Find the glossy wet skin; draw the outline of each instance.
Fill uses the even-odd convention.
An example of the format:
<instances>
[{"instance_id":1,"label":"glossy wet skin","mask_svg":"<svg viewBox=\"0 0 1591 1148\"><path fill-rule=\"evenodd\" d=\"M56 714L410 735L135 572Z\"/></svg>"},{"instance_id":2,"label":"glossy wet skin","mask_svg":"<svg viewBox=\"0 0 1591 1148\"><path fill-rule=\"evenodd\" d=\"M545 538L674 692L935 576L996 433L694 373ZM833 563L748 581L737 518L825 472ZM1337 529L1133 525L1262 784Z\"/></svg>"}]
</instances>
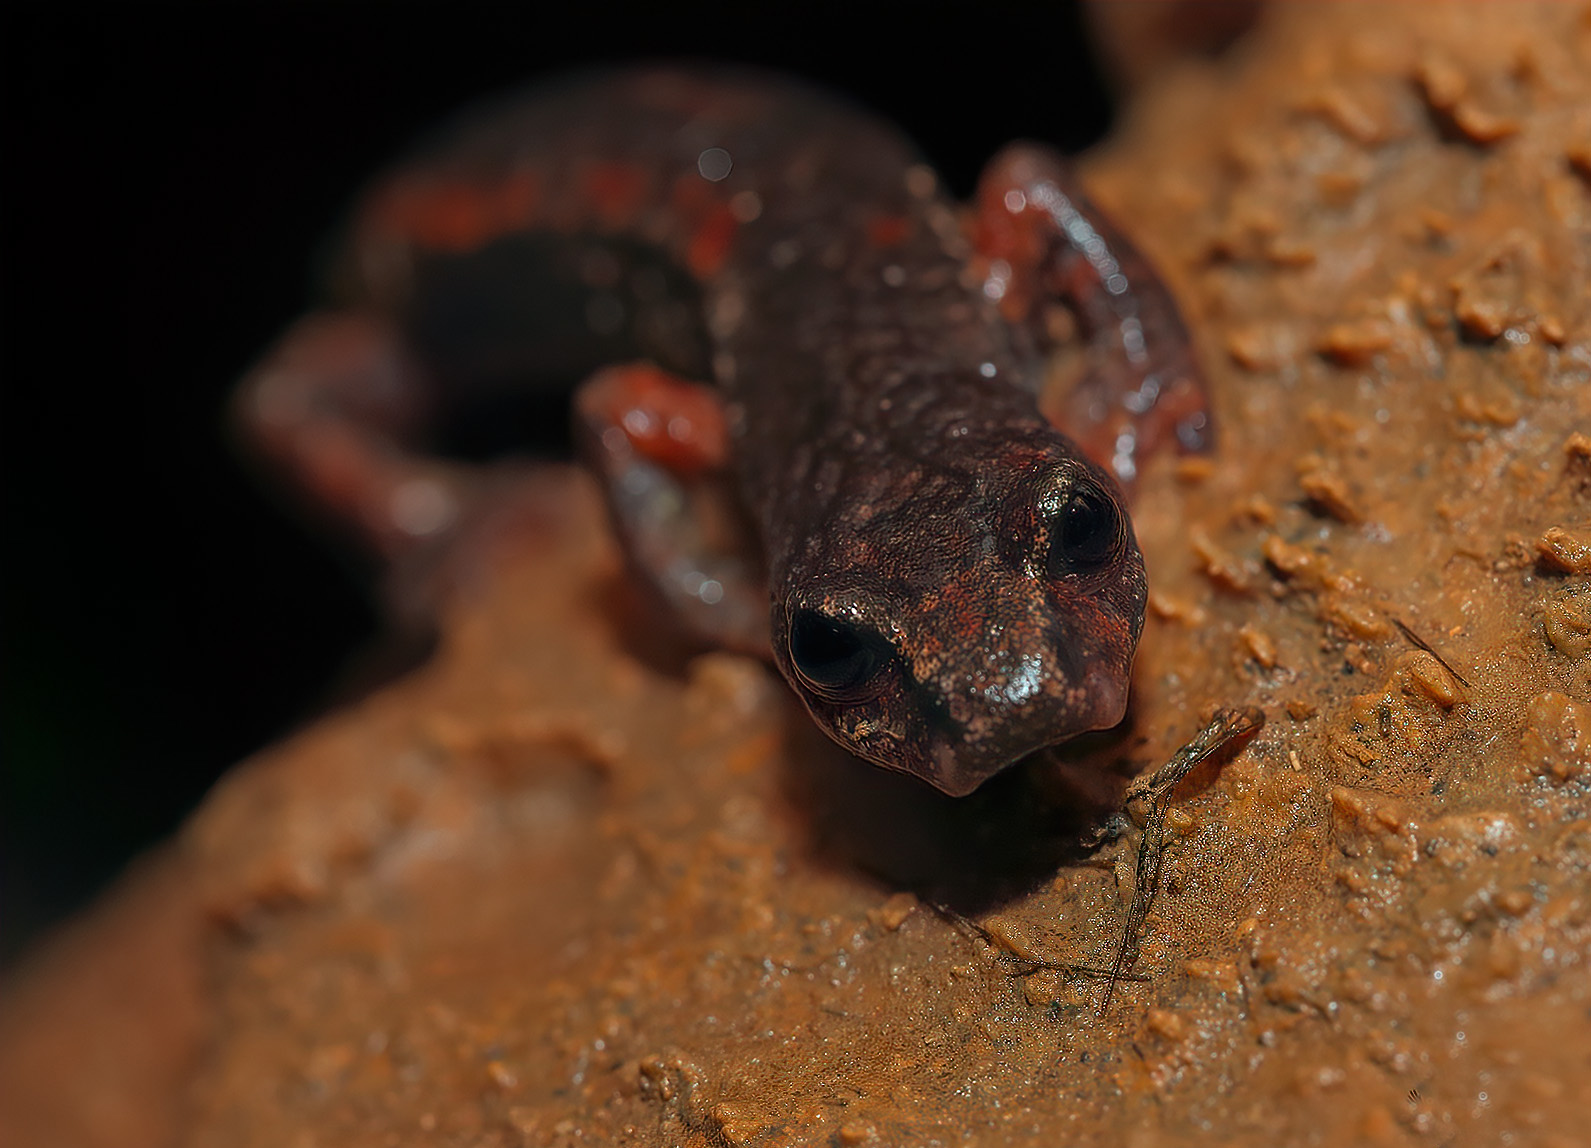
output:
<instances>
[{"instance_id":1,"label":"glossy wet skin","mask_svg":"<svg viewBox=\"0 0 1591 1148\"><path fill-rule=\"evenodd\" d=\"M648 72L587 81L503 105L374 187L357 219L349 257L354 313L396 322L398 352L439 385L535 358L542 346L511 313L493 328L497 298L540 307L514 263L547 235L569 247L584 291L615 294L634 344L675 371L711 381L721 401L728 446L727 484L753 524L767 583L700 590L713 555L671 550L659 517L697 498L694 486L657 466L610 468L616 522L638 563L699 634L771 656L821 730L861 757L960 796L1031 752L1121 720L1147 595L1143 566L1117 484L1040 415L1034 402L1042 364L1028 332L1003 317L970 260L958 213L899 132L847 105L793 84ZM610 249L587 251L592 236L651 246L697 285L701 311L686 315ZM359 419L357 383L310 396L337 419ZM600 456L625 431L620 413L589 437ZM275 453L294 459L290 425Z\"/></svg>"}]
</instances>

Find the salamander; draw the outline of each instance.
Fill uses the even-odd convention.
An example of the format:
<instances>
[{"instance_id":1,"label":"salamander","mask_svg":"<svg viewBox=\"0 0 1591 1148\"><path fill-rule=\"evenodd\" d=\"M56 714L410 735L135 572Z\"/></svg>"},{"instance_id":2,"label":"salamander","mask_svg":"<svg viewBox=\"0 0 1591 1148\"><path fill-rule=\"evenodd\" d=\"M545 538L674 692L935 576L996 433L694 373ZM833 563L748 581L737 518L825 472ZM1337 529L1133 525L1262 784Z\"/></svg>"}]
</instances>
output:
<instances>
[{"instance_id":1,"label":"salamander","mask_svg":"<svg viewBox=\"0 0 1591 1148\"><path fill-rule=\"evenodd\" d=\"M614 524L637 572L703 641L769 656L822 731L856 755L959 796L1034 752L1122 720L1147 598L1144 564L1125 505L1141 454L1163 440L1198 450L1209 441L1202 386L1175 305L1140 255L1085 202L1062 161L1036 145L1013 145L990 164L972 209L962 211L899 130L838 98L786 80L751 74L647 70L570 80L514 98L456 124L365 191L347 232L327 306L295 325L243 383L239 405L248 438L295 483L391 558L457 528L484 472L421 447L426 427L476 421L498 431L505 399L543 378L595 371L574 395L576 436L605 485ZM1040 385L1059 313L1087 335L1091 368L1065 405L1072 438L1039 405Z\"/></svg>"}]
</instances>

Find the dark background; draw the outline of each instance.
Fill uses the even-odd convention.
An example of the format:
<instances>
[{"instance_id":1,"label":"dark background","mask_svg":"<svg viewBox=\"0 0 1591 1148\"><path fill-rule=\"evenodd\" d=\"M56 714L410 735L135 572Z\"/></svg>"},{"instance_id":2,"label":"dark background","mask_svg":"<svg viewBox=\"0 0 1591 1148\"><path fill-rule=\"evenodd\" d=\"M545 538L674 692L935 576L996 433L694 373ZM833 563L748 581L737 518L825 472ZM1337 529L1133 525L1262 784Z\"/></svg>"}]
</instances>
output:
<instances>
[{"instance_id":1,"label":"dark background","mask_svg":"<svg viewBox=\"0 0 1591 1148\"><path fill-rule=\"evenodd\" d=\"M643 58L729 59L786 68L848 92L901 122L963 195L997 146L1020 135L1081 149L1103 132L1108 111L1070 3L746 5L726 11L694 4L127 4L103 10L12 2L0 16L0 453L3 464L3 759L0 763L0 962L7 962L42 928L82 904L134 855L169 834L225 768L345 696L350 660L373 643L380 624L360 583L327 547L252 483L227 444L221 409L233 380L312 297L315 259L362 179L457 106L562 68Z\"/></svg>"}]
</instances>

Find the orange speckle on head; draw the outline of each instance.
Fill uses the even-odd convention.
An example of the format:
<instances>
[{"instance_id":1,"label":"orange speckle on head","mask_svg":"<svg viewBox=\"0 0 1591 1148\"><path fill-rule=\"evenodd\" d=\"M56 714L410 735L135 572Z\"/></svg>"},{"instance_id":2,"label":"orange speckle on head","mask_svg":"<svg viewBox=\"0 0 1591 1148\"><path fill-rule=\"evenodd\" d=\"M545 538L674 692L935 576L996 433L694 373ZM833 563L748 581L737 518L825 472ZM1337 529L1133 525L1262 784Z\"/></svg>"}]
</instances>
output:
<instances>
[{"instance_id":1,"label":"orange speckle on head","mask_svg":"<svg viewBox=\"0 0 1591 1148\"><path fill-rule=\"evenodd\" d=\"M985 634L988 618L981 586L971 586L962 581L953 579L941 587L938 611L946 632L962 642L972 642Z\"/></svg>"}]
</instances>

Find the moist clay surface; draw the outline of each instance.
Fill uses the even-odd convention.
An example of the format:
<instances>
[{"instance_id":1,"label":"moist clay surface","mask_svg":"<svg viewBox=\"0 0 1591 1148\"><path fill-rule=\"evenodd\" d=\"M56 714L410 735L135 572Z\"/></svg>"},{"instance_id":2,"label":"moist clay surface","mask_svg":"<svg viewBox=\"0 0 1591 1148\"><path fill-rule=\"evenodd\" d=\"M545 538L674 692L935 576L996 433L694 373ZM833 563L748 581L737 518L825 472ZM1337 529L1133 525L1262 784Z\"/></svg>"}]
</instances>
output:
<instances>
[{"instance_id":1,"label":"moist clay surface","mask_svg":"<svg viewBox=\"0 0 1591 1148\"><path fill-rule=\"evenodd\" d=\"M170 850L23 972L0 1015L0 1130L6 1143L245 1145L1486 1144L1587 1146L1591 1087L1591 9L1555 4L1280 7L1224 63L1183 70L1147 92L1089 182L1173 281L1215 388L1219 444L1210 458L1157 460L1141 482L1134 513L1154 588L1128 722L954 801L855 761L821 739L767 668L727 654L672 661L632 598L587 477L543 470L461 578L437 654L416 673L234 770ZM1103 984L1071 966L1109 966L1121 939L1141 829L1108 813L1128 778L1163 763L1219 706L1261 706L1268 724L1230 760L1198 769L1177 792L1163 877L1132 973L1102 1012ZM93 1059L72 1036L104 1037Z\"/></svg>"}]
</instances>

